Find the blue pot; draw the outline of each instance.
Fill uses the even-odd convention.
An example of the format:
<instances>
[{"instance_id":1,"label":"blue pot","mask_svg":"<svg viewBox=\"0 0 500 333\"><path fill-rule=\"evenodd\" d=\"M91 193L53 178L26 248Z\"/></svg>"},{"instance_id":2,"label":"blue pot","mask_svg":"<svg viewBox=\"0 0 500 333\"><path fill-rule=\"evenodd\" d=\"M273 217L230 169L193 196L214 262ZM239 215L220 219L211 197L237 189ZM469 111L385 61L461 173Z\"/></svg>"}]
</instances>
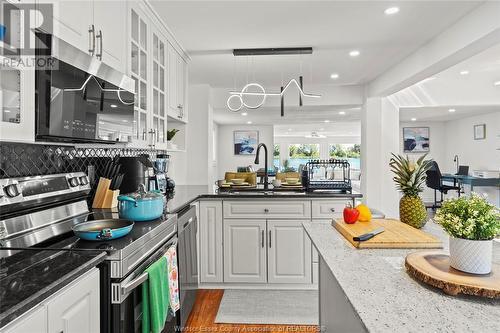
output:
<instances>
[{"instance_id":1,"label":"blue pot","mask_svg":"<svg viewBox=\"0 0 500 333\"><path fill-rule=\"evenodd\" d=\"M86 222L80 223L76 225L72 228L75 235L80 238L85 240L94 241L104 241L116 239L127 235L132 229L134 225L134 222L128 220L118 219L108 219L104 220L97 220Z\"/></svg>"},{"instance_id":2,"label":"blue pot","mask_svg":"<svg viewBox=\"0 0 500 333\"><path fill-rule=\"evenodd\" d=\"M119 218L140 222L154 220L162 216L165 203L165 199L162 194L151 192L147 192L146 195L142 194L122 195L118 196L118 200Z\"/></svg>"}]
</instances>

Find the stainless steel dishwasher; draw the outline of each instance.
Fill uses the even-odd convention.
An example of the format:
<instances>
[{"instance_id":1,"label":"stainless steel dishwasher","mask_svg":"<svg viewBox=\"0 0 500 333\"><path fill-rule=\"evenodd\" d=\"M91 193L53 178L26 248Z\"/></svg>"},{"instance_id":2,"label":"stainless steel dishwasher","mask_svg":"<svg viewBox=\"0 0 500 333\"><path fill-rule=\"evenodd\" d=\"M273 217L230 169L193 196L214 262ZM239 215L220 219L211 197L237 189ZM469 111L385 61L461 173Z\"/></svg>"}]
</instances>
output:
<instances>
[{"instance_id":1,"label":"stainless steel dishwasher","mask_svg":"<svg viewBox=\"0 0 500 333\"><path fill-rule=\"evenodd\" d=\"M198 226L197 225L196 207L193 205L185 208L178 212L178 247L180 302L181 306L180 311L180 320L181 327L184 327L194 304L198 287L197 237Z\"/></svg>"}]
</instances>

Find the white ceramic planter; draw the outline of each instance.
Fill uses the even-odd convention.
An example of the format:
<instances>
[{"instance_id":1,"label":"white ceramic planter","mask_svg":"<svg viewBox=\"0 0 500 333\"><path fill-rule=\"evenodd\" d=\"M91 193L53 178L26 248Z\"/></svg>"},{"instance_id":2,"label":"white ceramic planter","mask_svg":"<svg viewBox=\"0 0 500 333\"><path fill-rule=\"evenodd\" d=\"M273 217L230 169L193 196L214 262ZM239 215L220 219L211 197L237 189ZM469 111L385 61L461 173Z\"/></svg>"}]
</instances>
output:
<instances>
[{"instance_id":1,"label":"white ceramic planter","mask_svg":"<svg viewBox=\"0 0 500 333\"><path fill-rule=\"evenodd\" d=\"M450 236L449 242L450 258L450 265L455 269L469 273L476 274L487 274L491 272L492 266L492 240L471 240L456 238Z\"/></svg>"}]
</instances>

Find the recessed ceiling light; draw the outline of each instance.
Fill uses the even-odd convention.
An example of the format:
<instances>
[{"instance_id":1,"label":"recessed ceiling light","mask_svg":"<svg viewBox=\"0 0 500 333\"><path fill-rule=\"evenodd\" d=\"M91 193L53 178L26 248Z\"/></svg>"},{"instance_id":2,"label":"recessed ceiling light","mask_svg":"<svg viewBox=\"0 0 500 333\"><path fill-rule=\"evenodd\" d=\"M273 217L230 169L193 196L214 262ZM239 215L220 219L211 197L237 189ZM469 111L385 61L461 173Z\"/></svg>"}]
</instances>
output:
<instances>
[{"instance_id":1,"label":"recessed ceiling light","mask_svg":"<svg viewBox=\"0 0 500 333\"><path fill-rule=\"evenodd\" d=\"M252 124L252 121L247 121L247 124Z\"/></svg>"},{"instance_id":2,"label":"recessed ceiling light","mask_svg":"<svg viewBox=\"0 0 500 333\"><path fill-rule=\"evenodd\" d=\"M461 72L460 70L460 75L468 75L469 73L469 71L467 70L462 70Z\"/></svg>"},{"instance_id":3,"label":"recessed ceiling light","mask_svg":"<svg viewBox=\"0 0 500 333\"><path fill-rule=\"evenodd\" d=\"M324 128L320 128L319 131L324 131Z\"/></svg>"},{"instance_id":4,"label":"recessed ceiling light","mask_svg":"<svg viewBox=\"0 0 500 333\"><path fill-rule=\"evenodd\" d=\"M345 111L341 111L337 113L340 115L344 115L347 113Z\"/></svg>"},{"instance_id":5,"label":"recessed ceiling light","mask_svg":"<svg viewBox=\"0 0 500 333\"><path fill-rule=\"evenodd\" d=\"M288 128L288 131L292 131L292 129L290 128Z\"/></svg>"},{"instance_id":6,"label":"recessed ceiling light","mask_svg":"<svg viewBox=\"0 0 500 333\"><path fill-rule=\"evenodd\" d=\"M329 120L324 120L324 123L329 123L331 121Z\"/></svg>"},{"instance_id":7,"label":"recessed ceiling light","mask_svg":"<svg viewBox=\"0 0 500 333\"><path fill-rule=\"evenodd\" d=\"M352 57L356 57L360 55L360 51L356 50L353 50L349 52L349 55Z\"/></svg>"},{"instance_id":8,"label":"recessed ceiling light","mask_svg":"<svg viewBox=\"0 0 500 333\"><path fill-rule=\"evenodd\" d=\"M249 114L246 112L241 113L242 116L246 116Z\"/></svg>"},{"instance_id":9,"label":"recessed ceiling light","mask_svg":"<svg viewBox=\"0 0 500 333\"><path fill-rule=\"evenodd\" d=\"M330 76L331 79L338 79L339 78L339 74L336 73L332 73Z\"/></svg>"},{"instance_id":10,"label":"recessed ceiling light","mask_svg":"<svg viewBox=\"0 0 500 333\"><path fill-rule=\"evenodd\" d=\"M416 121L418 119L414 118L411 118L411 121Z\"/></svg>"},{"instance_id":11,"label":"recessed ceiling light","mask_svg":"<svg viewBox=\"0 0 500 333\"><path fill-rule=\"evenodd\" d=\"M117 105L115 104L111 104L110 107L113 108L117 108Z\"/></svg>"},{"instance_id":12,"label":"recessed ceiling light","mask_svg":"<svg viewBox=\"0 0 500 333\"><path fill-rule=\"evenodd\" d=\"M497 81L495 82L494 83L495 86L500 86L500 81Z\"/></svg>"},{"instance_id":13,"label":"recessed ceiling light","mask_svg":"<svg viewBox=\"0 0 500 333\"><path fill-rule=\"evenodd\" d=\"M127 123L129 121L124 119L121 121Z\"/></svg>"},{"instance_id":14,"label":"recessed ceiling light","mask_svg":"<svg viewBox=\"0 0 500 333\"><path fill-rule=\"evenodd\" d=\"M452 108L451 108L447 110L451 113L452 113L456 111L456 109Z\"/></svg>"},{"instance_id":15,"label":"recessed ceiling light","mask_svg":"<svg viewBox=\"0 0 500 333\"><path fill-rule=\"evenodd\" d=\"M387 15L393 15L399 12L401 10L397 7L390 7L388 8L383 12Z\"/></svg>"}]
</instances>

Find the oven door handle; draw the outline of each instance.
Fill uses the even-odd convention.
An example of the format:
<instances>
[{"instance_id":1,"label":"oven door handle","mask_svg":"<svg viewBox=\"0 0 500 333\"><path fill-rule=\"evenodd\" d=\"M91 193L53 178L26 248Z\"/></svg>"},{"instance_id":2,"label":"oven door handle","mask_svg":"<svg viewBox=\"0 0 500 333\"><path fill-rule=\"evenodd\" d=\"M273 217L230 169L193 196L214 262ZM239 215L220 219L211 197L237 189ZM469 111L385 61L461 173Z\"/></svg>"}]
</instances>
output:
<instances>
[{"instance_id":1,"label":"oven door handle","mask_svg":"<svg viewBox=\"0 0 500 333\"><path fill-rule=\"evenodd\" d=\"M144 272L136 278L129 282L121 284L112 284L112 289L118 287L119 291L119 295L112 296L112 304L119 304L128 297L129 294L136 288L145 282L148 278L148 272ZM178 240L179 239L175 239L172 243L168 245L168 249L173 246L177 246Z\"/></svg>"},{"instance_id":2,"label":"oven door handle","mask_svg":"<svg viewBox=\"0 0 500 333\"><path fill-rule=\"evenodd\" d=\"M148 279L148 274L149 273L145 272L142 274L137 278L126 284L122 286L121 287L122 295L126 295L128 294L134 289L143 283Z\"/></svg>"}]
</instances>

